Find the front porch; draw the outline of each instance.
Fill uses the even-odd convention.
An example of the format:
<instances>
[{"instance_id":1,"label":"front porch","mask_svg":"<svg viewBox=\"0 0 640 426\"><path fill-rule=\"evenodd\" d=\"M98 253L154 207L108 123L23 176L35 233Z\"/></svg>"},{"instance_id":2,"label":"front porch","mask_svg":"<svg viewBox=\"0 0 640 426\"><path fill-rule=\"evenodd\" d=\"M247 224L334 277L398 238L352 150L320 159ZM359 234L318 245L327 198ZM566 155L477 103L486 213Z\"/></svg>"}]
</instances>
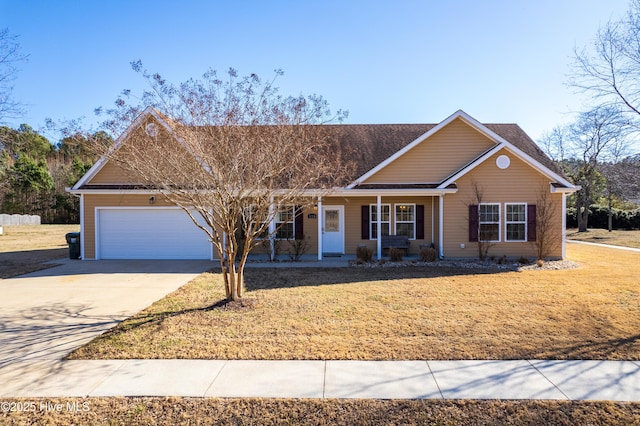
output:
<instances>
[{"instance_id":1,"label":"front porch","mask_svg":"<svg viewBox=\"0 0 640 426\"><path fill-rule=\"evenodd\" d=\"M387 255L388 247L383 242L389 236L406 236L405 259L417 259L422 247L436 247L440 258L444 257L443 248L443 212L445 191L429 189L399 189L379 191L368 190L349 190L349 197L340 197L332 196L318 199L313 213L305 216L306 225L314 229L309 231L309 242L314 248L318 261L340 255L352 255L353 260L358 247L364 246L371 250L375 260L381 260Z\"/></svg>"},{"instance_id":2,"label":"front porch","mask_svg":"<svg viewBox=\"0 0 640 426\"><path fill-rule=\"evenodd\" d=\"M338 268L349 267L357 258L355 254L334 255L324 256L320 260L316 254L306 254L301 256L299 260L295 261L291 259L288 255L281 255L272 262L267 254L250 254L246 266L248 268L303 268L307 267L328 268ZM403 257L403 262L415 263L420 261L419 256L412 254ZM388 255L381 260L391 263L397 262L391 262ZM377 262L375 259L373 262Z\"/></svg>"}]
</instances>

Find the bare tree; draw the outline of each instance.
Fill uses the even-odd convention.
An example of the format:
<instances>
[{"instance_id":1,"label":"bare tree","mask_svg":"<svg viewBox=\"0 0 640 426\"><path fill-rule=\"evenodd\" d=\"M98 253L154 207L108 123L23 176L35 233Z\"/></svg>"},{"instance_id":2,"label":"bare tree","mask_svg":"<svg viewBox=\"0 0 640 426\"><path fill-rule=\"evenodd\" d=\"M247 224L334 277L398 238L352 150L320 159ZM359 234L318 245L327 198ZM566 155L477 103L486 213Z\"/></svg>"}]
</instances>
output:
<instances>
[{"instance_id":1,"label":"bare tree","mask_svg":"<svg viewBox=\"0 0 640 426\"><path fill-rule=\"evenodd\" d=\"M552 202L549 189L542 186L537 190L536 209L536 219L535 240L533 243L536 250L536 255L539 260L544 260L556 249L561 242L561 238L554 226L556 222L556 204Z\"/></svg>"},{"instance_id":2,"label":"bare tree","mask_svg":"<svg viewBox=\"0 0 640 426\"><path fill-rule=\"evenodd\" d=\"M20 52L20 46L17 40L17 36L10 34L8 28L0 29L0 123L3 123L4 118L11 117L17 117L23 113L23 109L22 105L13 99L13 84L17 76L19 63L26 61L28 56Z\"/></svg>"},{"instance_id":3,"label":"bare tree","mask_svg":"<svg viewBox=\"0 0 640 426\"><path fill-rule=\"evenodd\" d=\"M640 0L631 0L629 9L624 17L616 21L610 21L597 32L592 49L578 48L574 49L573 68L573 75L568 84L593 95L600 103L617 105L621 112L629 114L632 121L637 121L640 110Z\"/></svg>"},{"instance_id":4,"label":"bare tree","mask_svg":"<svg viewBox=\"0 0 640 426\"><path fill-rule=\"evenodd\" d=\"M499 224L485 224L483 227L483 216L490 215L494 212L483 212L481 207L484 199L484 190L476 181L472 181L472 198L467 204L469 212L468 222L470 227L469 232L469 240L476 243L479 259L483 261L487 258L490 248L494 245L491 241L498 241L499 229Z\"/></svg>"},{"instance_id":5,"label":"bare tree","mask_svg":"<svg viewBox=\"0 0 640 426\"><path fill-rule=\"evenodd\" d=\"M618 158L627 149L629 142L627 138L626 123L620 113L618 108L611 106L598 106L591 110L580 114L577 120L570 128L572 154L577 161L572 162L574 166L570 173L575 183L582 187L576 194L576 205L579 232L586 232L588 225L589 209L599 188L605 183L599 167L601 162Z\"/></svg>"},{"instance_id":6,"label":"bare tree","mask_svg":"<svg viewBox=\"0 0 640 426\"><path fill-rule=\"evenodd\" d=\"M569 143L568 126L556 126L549 132L544 133L538 143L538 144L545 153L552 161L561 166L567 158L569 147Z\"/></svg>"},{"instance_id":7,"label":"bare tree","mask_svg":"<svg viewBox=\"0 0 640 426\"><path fill-rule=\"evenodd\" d=\"M142 73L151 88L135 103L127 103L131 95L127 90L124 98L119 99L105 124L112 129L122 129L124 125L136 124L119 149L110 149L103 154L129 172L131 177L146 187L158 191L167 201L180 207L207 236L220 255L227 299L236 301L242 299L244 284L244 269L249 253L265 239L273 238L278 232L290 235L293 217L301 214L303 208L314 204L320 196L343 181L346 168L337 150L325 137L321 124L344 117L342 112L332 115L325 100L319 96L280 96L273 80L264 82L256 74L241 78L231 69L226 80L219 79L214 71L207 72L200 80L190 80L179 85L168 83L159 74L147 74L137 61L133 68ZM137 117L145 104L163 111L154 110L168 126L164 127L150 118L141 122ZM279 217L280 228L273 227Z\"/></svg>"},{"instance_id":8,"label":"bare tree","mask_svg":"<svg viewBox=\"0 0 640 426\"><path fill-rule=\"evenodd\" d=\"M622 159L618 156L614 157L610 161L599 164L599 171L605 179L604 190L604 195L607 201L608 213L608 221L607 228L610 233L613 229L613 214L614 202L617 200L624 200L637 199L638 194L640 194L640 169L637 159L638 155L634 157L630 156Z\"/></svg>"},{"instance_id":9,"label":"bare tree","mask_svg":"<svg viewBox=\"0 0 640 426\"><path fill-rule=\"evenodd\" d=\"M574 183L582 187L574 196L578 219L579 231L587 231L589 208L606 183L601 164L605 162L614 162L630 149L631 142L628 124L616 106L608 105L598 105L591 110L579 114L576 120L571 124L554 128L552 132L545 134L539 143L543 149L571 179Z\"/></svg>"}]
</instances>

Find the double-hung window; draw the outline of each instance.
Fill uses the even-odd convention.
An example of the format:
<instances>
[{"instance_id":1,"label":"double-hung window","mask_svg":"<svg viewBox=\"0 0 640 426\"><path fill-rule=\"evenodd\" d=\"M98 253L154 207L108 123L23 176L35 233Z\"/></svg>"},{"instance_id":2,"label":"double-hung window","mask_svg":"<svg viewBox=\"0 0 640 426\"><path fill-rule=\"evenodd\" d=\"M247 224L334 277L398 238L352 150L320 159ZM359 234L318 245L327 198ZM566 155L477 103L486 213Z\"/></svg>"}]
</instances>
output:
<instances>
[{"instance_id":1,"label":"double-hung window","mask_svg":"<svg viewBox=\"0 0 640 426\"><path fill-rule=\"evenodd\" d=\"M275 217L276 239L295 239L295 228L294 224L295 212L295 206L291 205L292 206L280 206L277 213Z\"/></svg>"},{"instance_id":2,"label":"double-hung window","mask_svg":"<svg viewBox=\"0 0 640 426\"><path fill-rule=\"evenodd\" d=\"M478 212L479 214L479 241L496 242L500 241L500 204L495 204L480 204Z\"/></svg>"},{"instance_id":3,"label":"double-hung window","mask_svg":"<svg viewBox=\"0 0 640 426\"><path fill-rule=\"evenodd\" d=\"M416 231L416 208L415 204L395 204L395 234L406 236L410 239L415 239Z\"/></svg>"},{"instance_id":4,"label":"double-hung window","mask_svg":"<svg viewBox=\"0 0 640 426\"><path fill-rule=\"evenodd\" d=\"M381 224L381 232L382 236L390 234L390 204L381 204L381 216L380 220ZM370 239L373 240L377 239L377 225L378 221L377 212L377 204L370 204Z\"/></svg>"},{"instance_id":5,"label":"double-hung window","mask_svg":"<svg viewBox=\"0 0 640 426\"><path fill-rule=\"evenodd\" d=\"M523 203L507 203L505 206L506 220L505 218L506 228L506 241L526 241L527 233L526 227L527 225L527 205Z\"/></svg>"}]
</instances>

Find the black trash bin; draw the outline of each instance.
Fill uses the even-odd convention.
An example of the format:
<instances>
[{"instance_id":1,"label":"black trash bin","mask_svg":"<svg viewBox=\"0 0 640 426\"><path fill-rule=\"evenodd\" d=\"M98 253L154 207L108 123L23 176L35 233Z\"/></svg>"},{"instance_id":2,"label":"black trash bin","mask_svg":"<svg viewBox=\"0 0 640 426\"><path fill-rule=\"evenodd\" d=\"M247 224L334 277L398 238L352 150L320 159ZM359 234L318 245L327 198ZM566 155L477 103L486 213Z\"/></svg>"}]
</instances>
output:
<instances>
[{"instance_id":1,"label":"black trash bin","mask_svg":"<svg viewBox=\"0 0 640 426\"><path fill-rule=\"evenodd\" d=\"M69 246L69 259L80 259L80 232L73 232L71 233L67 233L65 237L67 242Z\"/></svg>"}]
</instances>

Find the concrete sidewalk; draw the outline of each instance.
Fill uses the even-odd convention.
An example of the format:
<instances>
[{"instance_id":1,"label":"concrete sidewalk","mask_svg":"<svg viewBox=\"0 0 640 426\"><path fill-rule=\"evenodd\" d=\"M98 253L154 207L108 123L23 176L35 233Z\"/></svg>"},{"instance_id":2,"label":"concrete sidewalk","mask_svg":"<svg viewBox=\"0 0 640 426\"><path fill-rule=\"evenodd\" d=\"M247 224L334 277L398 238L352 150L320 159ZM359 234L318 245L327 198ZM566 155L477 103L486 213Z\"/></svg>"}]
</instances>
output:
<instances>
[{"instance_id":1,"label":"concrete sidewalk","mask_svg":"<svg viewBox=\"0 0 640 426\"><path fill-rule=\"evenodd\" d=\"M624 361L525 361L304 361L147 360L43 361L19 362L0 368L0 397L78 397L139 396L236 397L282 398L363 398L386 399L523 399L640 401L640 362Z\"/></svg>"},{"instance_id":2,"label":"concrete sidewalk","mask_svg":"<svg viewBox=\"0 0 640 426\"><path fill-rule=\"evenodd\" d=\"M640 253L640 249L631 247L619 246L601 243L597 243L575 240L567 240L568 243L582 244L585 245L597 246L601 247L621 250L628 251L636 252Z\"/></svg>"}]
</instances>

